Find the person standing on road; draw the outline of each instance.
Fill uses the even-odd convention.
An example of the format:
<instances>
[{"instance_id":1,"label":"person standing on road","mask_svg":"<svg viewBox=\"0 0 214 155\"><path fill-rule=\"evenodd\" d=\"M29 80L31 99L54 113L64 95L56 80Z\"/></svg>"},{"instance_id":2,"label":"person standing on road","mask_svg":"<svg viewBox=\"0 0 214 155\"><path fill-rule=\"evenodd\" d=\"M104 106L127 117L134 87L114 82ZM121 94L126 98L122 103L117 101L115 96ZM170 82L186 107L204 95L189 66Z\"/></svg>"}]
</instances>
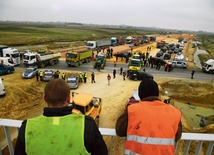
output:
<instances>
[{"instance_id":1,"label":"person standing on road","mask_svg":"<svg viewBox=\"0 0 214 155\"><path fill-rule=\"evenodd\" d=\"M38 82L39 80L39 74L37 70L36 74L36 78Z\"/></svg>"},{"instance_id":2,"label":"person standing on road","mask_svg":"<svg viewBox=\"0 0 214 155\"><path fill-rule=\"evenodd\" d=\"M91 74L91 83L95 83L95 75L93 71Z\"/></svg>"},{"instance_id":3,"label":"person standing on road","mask_svg":"<svg viewBox=\"0 0 214 155\"><path fill-rule=\"evenodd\" d=\"M123 67L121 67L120 70L120 75L122 75L123 71Z\"/></svg>"},{"instance_id":4,"label":"person standing on road","mask_svg":"<svg viewBox=\"0 0 214 155\"><path fill-rule=\"evenodd\" d=\"M116 61L114 61L114 67L116 67Z\"/></svg>"},{"instance_id":5,"label":"person standing on road","mask_svg":"<svg viewBox=\"0 0 214 155\"><path fill-rule=\"evenodd\" d=\"M126 137L124 155L136 154L143 155L174 155L175 146L175 142L176 142L181 138L182 132L182 125L181 120L182 114L180 110L176 108L171 105L166 104L158 98L159 94L158 84L151 79L145 79L141 81L141 82L138 88L138 94L141 101L135 104L130 104L132 105L127 106L123 114L117 119L116 124L116 134L121 137Z\"/></svg>"},{"instance_id":6,"label":"person standing on road","mask_svg":"<svg viewBox=\"0 0 214 155\"><path fill-rule=\"evenodd\" d=\"M110 82L111 78L110 74L107 75L108 85L110 85Z\"/></svg>"},{"instance_id":7,"label":"person standing on road","mask_svg":"<svg viewBox=\"0 0 214 155\"><path fill-rule=\"evenodd\" d=\"M126 71L123 71L123 80L125 80L127 74Z\"/></svg>"},{"instance_id":8,"label":"person standing on road","mask_svg":"<svg viewBox=\"0 0 214 155\"><path fill-rule=\"evenodd\" d=\"M66 76L65 72L64 74L63 72L61 76L63 80L65 80Z\"/></svg>"},{"instance_id":9,"label":"person standing on road","mask_svg":"<svg viewBox=\"0 0 214 155\"><path fill-rule=\"evenodd\" d=\"M195 72L196 71L192 70L191 75L191 79L193 79Z\"/></svg>"},{"instance_id":10,"label":"person standing on road","mask_svg":"<svg viewBox=\"0 0 214 155\"><path fill-rule=\"evenodd\" d=\"M168 63L166 63L165 66L165 71L167 71L169 67Z\"/></svg>"},{"instance_id":11,"label":"person standing on road","mask_svg":"<svg viewBox=\"0 0 214 155\"><path fill-rule=\"evenodd\" d=\"M40 81L43 81L43 71L40 71L39 74L40 77Z\"/></svg>"},{"instance_id":12,"label":"person standing on road","mask_svg":"<svg viewBox=\"0 0 214 155\"><path fill-rule=\"evenodd\" d=\"M83 77L84 79L84 83L88 82L87 81L87 74L88 73L84 72Z\"/></svg>"},{"instance_id":13,"label":"person standing on road","mask_svg":"<svg viewBox=\"0 0 214 155\"><path fill-rule=\"evenodd\" d=\"M55 80L56 79L58 78L58 75L56 71L53 76Z\"/></svg>"},{"instance_id":14,"label":"person standing on road","mask_svg":"<svg viewBox=\"0 0 214 155\"><path fill-rule=\"evenodd\" d=\"M112 59L113 56L113 49L111 47L110 53Z\"/></svg>"},{"instance_id":15,"label":"person standing on road","mask_svg":"<svg viewBox=\"0 0 214 155\"><path fill-rule=\"evenodd\" d=\"M113 72L113 78L117 77L116 76L116 69L114 69Z\"/></svg>"},{"instance_id":16,"label":"person standing on road","mask_svg":"<svg viewBox=\"0 0 214 155\"><path fill-rule=\"evenodd\" d=\"M83 82L83 75L81 71L79 74L79 82Z\"/></svg>"},{"instance_id":17,"label":"person standing on road","mask_svg":"<svg viewBox=\"0 0 214 155\"><path fill-rule=\"evenodd\" d=\"M58 70L56 72L58 75L58 79L60 75L60 71Z\"/></svg>"},{"instance_id":18,"label":"person standing on road","mask_svg":"<svg viewBox=\"0 0 214 155\"><path fill-rule=\"evenodd\" d=\"M53 154L66 155L73 154L77 155L81 154L88 155L108 155L107 147L104 140L94 119L89 116L77 114L72 114L72 106L69 106L71 96L70 95L70 88L64 80L60 79L53 79L45 85L44 94L44 100L47 104L48 107L45 107L44 110L43 115L25 120L23 121L19 131L18 136L15 147L14 155L39 154L44 154L42 155L50 154L55 155Z\"/></svg>"}]
</instances>

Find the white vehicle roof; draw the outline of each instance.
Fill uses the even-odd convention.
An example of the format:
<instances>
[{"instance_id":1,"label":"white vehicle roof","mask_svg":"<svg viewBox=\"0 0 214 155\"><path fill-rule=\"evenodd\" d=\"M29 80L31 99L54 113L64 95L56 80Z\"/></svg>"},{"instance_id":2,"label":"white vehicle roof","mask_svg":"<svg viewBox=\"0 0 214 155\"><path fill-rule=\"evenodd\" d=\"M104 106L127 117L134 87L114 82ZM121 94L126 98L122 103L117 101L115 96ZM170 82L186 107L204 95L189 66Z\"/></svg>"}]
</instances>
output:
<instances>
[{"instance_id":1,"label":"white vehicle roof","mask_svg":"<svg viewBox=\"0 0 214 155\"><path fill-rule=\"evenodd\" d=\"M111 39L116 39L116 37L111 37Z\"/></svg>"},{"instance_id":2,"label":"white vehicle roof","mask_svg":"<svg viewBox=\"0 0 214 155\"><path fill-rule=\"evenodd\" d=\"M99 56L104 56L104 53L103 52L99 52L98 55Z\"/></svg>"},{"instance_id":3,"label":"white vehicle roof","mask_svg":"<svg viewBox=\"0 0 214 155\"><path fill-rule=\"evenodd\" d=\"M131 58L133 59L129 59L132 61L142 61L139 59Z\"/></svg>"},{"instance_id":4,"label":"white vehicle roof","mask_svg":"<svg viewBox=\"0 0 214 155\"><path fill-rule=\"evenodd\" d=\"M214 59L210 59L205 62L206 63L212 65L214 65Z\"/></svg>"},{"instance_id":5,"label":"white vehicle roof","mask_svg":"<svg viewBox=\"0 0 214 155\"><path fill-rule=\"evenodd\" d=\"M129 36L125 39L133 39L133 37L132 36Z\"/></svg>"}]
</instances>

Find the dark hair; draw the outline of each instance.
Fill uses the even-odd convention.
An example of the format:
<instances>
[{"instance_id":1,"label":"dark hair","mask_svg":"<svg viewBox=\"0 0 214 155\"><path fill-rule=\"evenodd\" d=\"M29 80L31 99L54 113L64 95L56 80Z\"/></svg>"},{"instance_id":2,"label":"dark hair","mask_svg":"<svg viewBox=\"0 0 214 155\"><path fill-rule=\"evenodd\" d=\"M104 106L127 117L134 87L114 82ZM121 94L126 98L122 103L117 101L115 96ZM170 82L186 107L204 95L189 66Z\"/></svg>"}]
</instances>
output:
<instances>
[{"instance_id":1,"label":"dark hair","mask_svg":"<svg viewBox=\"0 0 214 155\"><path fill-rule=\"evenodd\" d=\"M159 92L158 85L154 80L150 79L143 79L140 84L138 88L138 94L141 100L144 98L151 96L157 96L157 97L159 96Z\"/></svg>"},{"instance_id":2,"label":"dark hair","mask_svg":"<svg viewBox=\"0 0 214 155\"><path fill-rule=\"evenodd\" d=\"M70 94L70 89L68 85L64 80L60 79L54 79L49 82L48 83L45 87L44 91L45 97L47 103L53 105L53 106L56 105L63 105L67 98Z\"/></svg>"}]
</instances>

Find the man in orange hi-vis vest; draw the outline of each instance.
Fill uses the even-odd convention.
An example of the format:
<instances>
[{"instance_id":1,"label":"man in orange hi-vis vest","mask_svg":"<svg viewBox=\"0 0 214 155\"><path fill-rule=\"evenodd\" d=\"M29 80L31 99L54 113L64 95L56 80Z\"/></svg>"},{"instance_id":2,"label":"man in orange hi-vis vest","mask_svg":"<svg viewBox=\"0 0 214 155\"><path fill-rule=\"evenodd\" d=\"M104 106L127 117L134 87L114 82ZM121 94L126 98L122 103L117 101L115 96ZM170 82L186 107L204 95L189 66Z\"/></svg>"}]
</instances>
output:
<instances>
[{"instance_id":1,"label":"man in orange hi-vis vest","mask_svg":"<svg viewBox=\"0 0 214 155\"><path fill-rule=\"evenodd\" d=\"M180 110L176 108L169 104L166 104L158 98L159 95L158 84L154 81L150 79L143 79L138 88L138 94L141 101L137 103L129 105L125 110L123 114L117 119L116 126L116 134L119 136L124 137L126 136L124 155L138 154L143 155L174 155L175 143L177 141L181 138L182 132L182 128L181 119L182 115Z\"/></svg>"}]
</instances>

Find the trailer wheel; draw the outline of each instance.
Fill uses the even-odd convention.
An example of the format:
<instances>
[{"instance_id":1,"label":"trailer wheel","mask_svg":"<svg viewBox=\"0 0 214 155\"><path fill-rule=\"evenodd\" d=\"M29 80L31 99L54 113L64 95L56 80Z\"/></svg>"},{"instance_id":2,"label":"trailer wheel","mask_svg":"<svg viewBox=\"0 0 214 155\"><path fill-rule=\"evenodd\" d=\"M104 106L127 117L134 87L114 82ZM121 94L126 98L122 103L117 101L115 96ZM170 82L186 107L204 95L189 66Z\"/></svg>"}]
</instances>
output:
<instances>
[{"instance_id":1,"label":"trailer wheel","mask_svg":"<svg viewBox=\"0 0 214 155\"><path fill-rule=\"evenodd\" d=\"M86 64L87 63L89 62L87 57L85 60Z\"/></svg>"},{"instance_id":2,"label":"trailer wheel","mask_svg":"<svg viewBox=\"0 0 214 155\"><path fill-rule=\"evenodd\" d=\"M40 65L41 68L44 68L45 66L44 62L43 64L42 62Z\"/></svg>"},{"instance_id":3,"label":"trailer wheel","mask_svg":"<svg viewBox=\"0 0 214 155\"><path fill-rule=\"evenodd\" d=\"M78 62L75 62L74 66L77 67L78 67L79 63L78 65Z\"/></svg>"},{"instance_id":4,"label":"trailer wheel","mask_svg":"<svg viewBox=\"0 0 214 155\"><path fill-rule=\"evenodd\" d=\"M214 70L210 70L209 73L212 74L214 73Z\"/></svg>"},{"instance_id":5,"label":"trailer wheel","mask_svg":"<svg viewBox=\"0 0 214 155\"><path fill-rule=\"evenodd\" d=\"M9 69L10 70L7 70L8 75L9 74L13 72Z\"/></svg>"},{"instance_id":6,"label":"trailer wheel","mask_svg":"<svg viewBox=\"0 0 214 155\"><path fill-rule=\"evenodd\" d=\"M58 64L59 63L59 59L56 59L55 62L55 64Z\"/></svg>"},{"instance_id":7,"label":"trailer wheel","mask_svg":"<svg viewBox=\"0 0 214 155\"><path fill-rule=\"evenodd\" d=\"M101 67L101 69L104 69L104 64L102 64Z\"/></svg>"},{"instance_id":8,"label":"trailer wheel","mask_svg":"<svg viewBox=\"0 0 214 155\"><path fill-rule=\"evenodd\" d=\"M55 65L55 64L54 60L51 60L50 62L51 66Z\"/></svg>"}]
</instances>

